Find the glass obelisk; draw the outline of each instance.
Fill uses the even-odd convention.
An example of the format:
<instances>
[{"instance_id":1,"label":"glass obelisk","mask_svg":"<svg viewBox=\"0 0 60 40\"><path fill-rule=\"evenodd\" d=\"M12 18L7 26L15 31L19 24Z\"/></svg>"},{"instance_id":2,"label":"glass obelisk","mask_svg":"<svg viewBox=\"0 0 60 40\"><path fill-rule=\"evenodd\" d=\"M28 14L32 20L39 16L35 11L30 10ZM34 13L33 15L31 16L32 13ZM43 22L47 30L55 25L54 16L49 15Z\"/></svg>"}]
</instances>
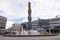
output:
<instances>
[{"instance_id":1,"label":"glass obelisk","mask_svg":"<svg viewBox=\"0 0 60 40\"><path fill-rule=\"evenodd\" d=\"M31 19L32 21L31 14L31 4L32 3L28 2L28 30L30 31L32 27L32 26ZM30 32L29 31L29 33L30 33Z\"/></svg>"}]
</instances>

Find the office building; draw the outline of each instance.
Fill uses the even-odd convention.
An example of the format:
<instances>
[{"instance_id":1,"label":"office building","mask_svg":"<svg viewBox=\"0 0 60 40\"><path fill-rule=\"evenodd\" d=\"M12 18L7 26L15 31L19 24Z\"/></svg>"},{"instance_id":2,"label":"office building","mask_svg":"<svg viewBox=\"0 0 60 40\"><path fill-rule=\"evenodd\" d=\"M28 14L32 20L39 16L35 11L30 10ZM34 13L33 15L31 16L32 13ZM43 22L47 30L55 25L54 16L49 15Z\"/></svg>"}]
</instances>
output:
<instances>
[{"instance_id":1,"label":"office building","mask_svg":"<svg viewBox=\"0 0 60 40\"><path fill-rule=\"evenodd\" d=\"M0 34L2 34L4 29L5 29L6 25L7 19L6 17L0 16Z\"/></svg>"}]
</instances>

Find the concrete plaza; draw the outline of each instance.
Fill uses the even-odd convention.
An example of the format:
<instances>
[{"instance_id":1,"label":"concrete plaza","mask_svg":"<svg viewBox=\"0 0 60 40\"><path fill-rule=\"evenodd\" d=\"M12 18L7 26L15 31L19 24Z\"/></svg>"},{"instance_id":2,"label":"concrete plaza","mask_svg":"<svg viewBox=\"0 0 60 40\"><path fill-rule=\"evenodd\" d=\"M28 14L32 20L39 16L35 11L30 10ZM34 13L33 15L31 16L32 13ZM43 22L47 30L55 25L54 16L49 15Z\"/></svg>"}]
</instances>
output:
<instances>
[{"instance_id":1,"label":"concrete plaza","mask_svg":"<svg viewBox=\"0 0 60 40\"><path fill-rule=\"evenodd\" d=\"M1 37L0 35L0 40L60 40L60 36L48 36L44 37L46 36L42 37Z\"/></svg>"}]
</instances>

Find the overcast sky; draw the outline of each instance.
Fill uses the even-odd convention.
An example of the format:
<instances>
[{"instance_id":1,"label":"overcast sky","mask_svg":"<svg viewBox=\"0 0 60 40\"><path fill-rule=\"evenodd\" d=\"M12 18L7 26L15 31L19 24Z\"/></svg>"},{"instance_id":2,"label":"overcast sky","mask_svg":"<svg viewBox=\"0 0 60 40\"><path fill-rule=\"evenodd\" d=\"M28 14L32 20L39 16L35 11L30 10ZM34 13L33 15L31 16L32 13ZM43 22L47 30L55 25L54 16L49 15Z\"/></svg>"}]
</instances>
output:
<instances>
[{"instance_id":1,"label":"overcast sky","mask_svg":"<svg viewBox=\"0 0 60 40\"><path fill-rule=\"evenodd\" d=\"M31 2L32 16L32 20L35 20L39 18L43 19L54 18L55 18L56 15L60 15L60 0L0 0L0 15L3 16L7 17L8 20L6 25L8 25L6 27L8 28L12 26L11 24L15 23L19 23L27 21L28 13L28 2L30 1Z\"/></svg>"}]
</instances>

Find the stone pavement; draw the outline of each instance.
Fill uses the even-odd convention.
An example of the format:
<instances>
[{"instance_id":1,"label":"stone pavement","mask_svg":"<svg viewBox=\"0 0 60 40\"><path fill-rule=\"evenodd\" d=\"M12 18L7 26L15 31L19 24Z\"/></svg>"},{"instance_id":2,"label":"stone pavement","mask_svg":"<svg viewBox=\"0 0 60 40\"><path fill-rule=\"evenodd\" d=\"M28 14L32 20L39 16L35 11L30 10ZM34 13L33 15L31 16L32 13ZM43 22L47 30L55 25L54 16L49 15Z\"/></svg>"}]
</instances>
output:
<instances>
[{"instance_id":1,"label":"stone pavement","mask_svg":"<svg viewBox=\"0 0 60 40\"><path fill-rule=\"evenodd\" d=\"M1 37L0 35L0 40L60 40L60 36L53 36L41 37Z\"/></svg>"}]
</instances>

